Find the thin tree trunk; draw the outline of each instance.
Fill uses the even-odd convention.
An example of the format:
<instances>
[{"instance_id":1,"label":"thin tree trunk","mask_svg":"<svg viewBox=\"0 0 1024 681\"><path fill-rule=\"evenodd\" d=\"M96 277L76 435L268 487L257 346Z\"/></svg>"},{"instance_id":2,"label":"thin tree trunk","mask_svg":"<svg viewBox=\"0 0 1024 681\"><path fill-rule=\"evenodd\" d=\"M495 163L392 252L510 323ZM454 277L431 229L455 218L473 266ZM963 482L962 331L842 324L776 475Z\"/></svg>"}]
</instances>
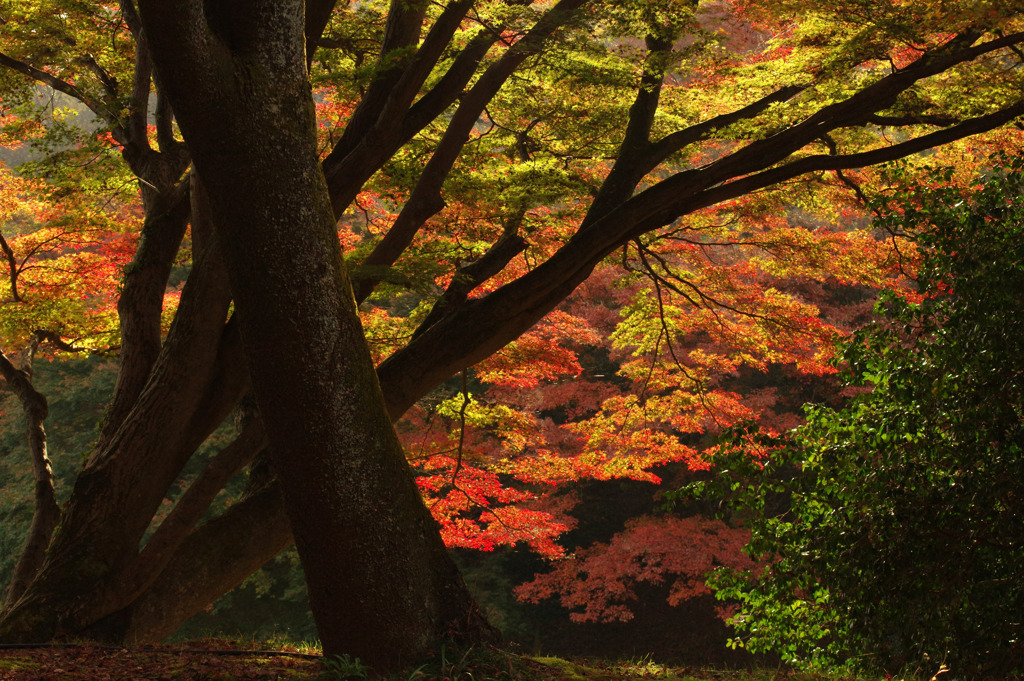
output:
<instances>
[{"instance_id":1,"label":"thin tree trunk","mask_svg":"<svg viewBox=\"0 0 1024 681\"><path fill-rule=\"evenodd\" d=\"M32 382L32 357L36 341L25 352L24 368L18 370L4 353L0 351L0 372L20 401L26 417L26 434L35 485L35 507L27 541L16 565L4 604L4 609L11 607L24 593L42 565L51 536L60 519L61 512L57 504L52 471L48 457L44 421L48 413L47 398L36 390Z\"/></svg>"}]
</instances>

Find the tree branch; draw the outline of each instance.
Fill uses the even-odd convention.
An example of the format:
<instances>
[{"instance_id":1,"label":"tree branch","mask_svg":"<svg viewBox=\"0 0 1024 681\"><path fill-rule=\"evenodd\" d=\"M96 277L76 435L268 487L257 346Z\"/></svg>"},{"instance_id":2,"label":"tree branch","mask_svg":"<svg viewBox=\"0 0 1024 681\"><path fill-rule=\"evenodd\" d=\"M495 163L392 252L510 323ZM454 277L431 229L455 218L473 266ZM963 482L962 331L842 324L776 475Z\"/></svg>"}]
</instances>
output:
<instances>
[{"instance_id":1,"label":"tree branch","mask_svg":"<svg viewBox=\"0 0 1024 681\"><path fill-rule=\"evenodd\" d=\"M392 68L376 81L351 117L339 142L324 161L323 168L330 192L334 211L337 216L351 203L362 184L389 157L419 130L395 122L406 121L410 106L475 0L456 0L448 4L429 31L418 50L399 68ZM464 66L475 65L476 61L469 59L459 64L464 69L456 74L467 79L473 74ZM474 42L470 58L483 49L483 42ZM431 120L424 117L418 121L424 126ZM357 183L352 181L353 175L365 179ZM452 88L451 102L459 92ZM453 78L446 84L450 88L457 80Z\"/></svg>"},{"instance_id":2,"label":"tree branch","mask_svg":"<svg viewBox=\"0 0 1024 681\"><path fill-rule=\"evenodd\" d=\"M639 87L629 111L625 132L615 162L598 192L580 228L585 228L595 215L600 215L608 208L621 202L631 196L640 180L665 157L657 155L657 150L664 148L664 144L652 146L650 137L668 65L668 57L672 50L673 40L655 38L649 35L646 40L647 53Z\"/></svg>"},{"instance_id":3,"label":"tree branch","mask_svg":"<svg viewBox=\"0 0 1024 681\"><path fill-rule=\"evenodd\" d=\"M60 350L69 353L87 352L87 348L79 347L67 342L58 334L54 332L42 329L36 329L33 333L34 341L38 344L45 340Z\"/></svg>"},{"instance_id":4,"label":"tree branch","mask_svg":"<svg viewBox=\"0 0 1024 681\"><path fill-rule=\"evenodd\" d=\"M893 160L1006 124L1024 113L1024 100L1013 106L891 147L842 156L817 155L757 173L776 153L751 153L757 142L705 168L684 171L637 195L593 221L586 232L580 231L546 261L518 279L481 298L467 302L382 363L377 370L393 414L403 413L414 401L452 374L481 360L512 341L551 310L591 273L598 262L630 239L663 226L693 211L761 189L809 172L859 167ZM728 178L753 172L750 176L721 185ZM802 126L801 134L816 130L811 126ZM774 137L788 140L785 132ZM742 164L735 158L742 153Z\"/></svg>"},{"instance_id":5,"label":"tree branch","mask_svg":"<svg viewBox=\"0 0 1024 681\"><path fill-rule=\"evenodd\" d=\"M392 122L403 118L419 91L451 40L469 10L475 4L475 0L451 0L431 27L419 48L415 53L390 94L386 103L381 109L377 127L396 128Z\"/></svg>"},{"instance_id":6,"label":"tree branch","mask_svg":"<svg viewBox=\"0 0 1024 681\"><path fill-rule=\"evenodd\" d=\"M520 207L506 222L502 235L487 251L476 260L459 267L444 293L435 303L427 316L414 332L412 338L415 339L443 317L451 313L466 301L470 292L485 281L500 272L513 258L526 249L527 243L519 234L526 212L526 207Z\"/></svg>"},{"instance_id":7,"label":"tree branch","mask_svg":"<svg viewBox=\"0 0 1024 681\"><path fill-rule=\"evenodd\" d=\"M81 57L81 61L97 78L103 87L106 94L110 101L115 101L119 95L119 84L116 78L104 69L95 59L91 54L87 54Z\"/></svg>"},{"instance_id":8,"label":"tree branch","mask_svg":"<svg viewBox=\"0 0 1024 681\"><path fill-rule=\"evenodd\" d=\"M246 495L222 514L200 525L189 535L155 582L133 605L131 623L125 637L128 642L154 644L173 633L186 619L237 585L292 543L292 535L279 486L276 482Z\"/></svg>"},{"instance_id":9,"label":"tree branch","mask_svg":"<svg viewBox=\"0 0 1024 681\"><path fill-rule=\"evenodd\" d=\"M866 122L883 127L898 127L914 125L927 125L944 127L958 123L961 120L954 117L942 114L912 114L900 116L888 116L877 114L873 114L865 118Z\"/></svg>"},{"instance_id":10,"label":"tree branch","mask_svg":"<svg viewBox=\"0 0 1024 681\"><path fill-rule=\"evenodd\" d=\"M379 119L379 109L373 109L371 102L376 95L371 87L347 123L341 137L322 164L331 191L332 205L336 215L340 215L353 201L361 185L350 181L353 173L368 179L386 159L451 105L458 97L475 72L480 62L497 38L487 34L479 34L459 54L437 84L412 105L398 128L402 133L392 140L390 146L368 137Z\"/></svg>"},{"instance_id":11,"label":"tree branch","mask_svg":"<svg viewBox=\"0 0 1024 681\"><path fill-rule=\"evenodd\" d=\"M489 32L480 32L456 56L447 70L436 83L411 106L402 126L402 139L409 139L438 116L463 94L463 90L474 74L488 51L497 40L498 36Z\"/></svg>"},{"instance_id":12,"label":"tree branch","mask_svg":"<svg viewBox=\"0 0 1024 681\"><path fill-rule=\"evenodd\" d=\"M874 165L903 158L956 140L986 132L1011 122L1016 118L1024 115L1024 98L1010 107L990 114L966 120L956 125L891 146L864 152L842 155L814 155L774 168L750 175L699 193L685 208L687 213L816 171L837 171Z\"/></svg>"},{"instance_id":13,"label":"tree branch","mask_svg":"<svg viewBox=\"0 0 1024 681\"><path fill-rule=\"evenodd\" d=\"M148 115L149 97L151 89L152 65L148 49L148 43L145 33L140 27L135 36L136 41L135 50L135 68L129 110L125 129L127 133L127 139L120 142L126 146L130 144L138 145L141 149L149 149L148 132Z\"/></svg>"},{"instance_id":14,"label":"tree branch","mask_svg":"<svg viewBox=\"0 0 1024 681\"><path fill-rule=\"evenodd\" d=\"M822 139L837 128L865 125L869 116L892 106L898 96L919 81L969 60L1017 42L1024 42L1024 32L958 51L948 49L952 41L935 52L925 54L904 69L888 75L841 101L824 107L803 121L769 137L752 142L739 150L702 168L684 171L662 181L627 202L642 201L651 212L637 224L634 234L642 233L666 224L692 209L677 212L678 206L689 205L690 198L725 181L775 165L816 140ZM1016 106L1000 112L974 119L918 139L951 141L981 131L978 122L984 120L1013 120ZM890 160L916 151L890 156L883 149L852 156ZM911 146L895 145L886 149L894 148L924 150L912 142ZM848 156L831 156L830 168L837 160ZM983 121L980 126L986 131L1003 123L996 123L987 128ZM856 164L834 166L840 168L860 167ZM884 161L869 161L858 165L867 165ZM667 209L661 212L657 206L663 206ZM944 142L935 141L933 146Z\"/></svg>"},{"instance_id":15,"label":"tree branch","mask_svg":"<svg viewBox=\"0 0 1024 681\"><path fill-rule=\"evenodd\" d=\"M307 63L307 70L311 68L317 48L322 44L321 38L326 27L337 4L337 0L306 0L305 7L305 31Z\"/></svg>"},{"instance_id":16,"label":"tree branch","mask_svg":"<svg viewBox=\"0 0 1024 681\"><path fill-rule=\"evenodd\" d=\"M122 18L135 39L138 40L140 32L143 30L141 21L134 3L132 0L119 0L119 7L121 11Z\"/></svg>"},{"instance_id":17,"label":"tree branch","mask_svg":"<svg viewBox=\"0 0 1024 681\"><path fill-rule=\"evenodd\" d=\"M348 119L341 137L322 164L330 187L332 177L338 172L337 168L362 142L378 122L380 112L391 92L400 79L402 70L398 65L387 65L388 60L394 52L412 47L418 42L427 3L420 0L416 3L405 0L392 0L388 15L384 38L378 60L378 73L369 85L359 104ZM335 204L335 214L341 213Z\"/></svg>"},{"instance_id":18,"label":"tree branch","mask_svg":"<svg viewBox=\"0 0 1024 681\"><path fill-rule=\"evenodd\" d=\"M2 234L0 234L0 249L3 253L9 269L9 280L12 297L12 302L23 302L18 289L18 279L20 272L18 265L17 260L12 248Z\"/></svg>"},{"instance_id":19,"label":"tree branch","mask_svg":"<svg viewBox=\"0 0 1024 681\"><path fill-rule=\"evenodd\" d=\"M473 128L487 105L517 68L528 58L541 50L544 42L588 0L562 0L542 16L524 38L507 50L497 62L488 67L469 91L464 95L411 194L392 227L361 265L376 271L393 265L411 242L422 225L445 206L441 193L443 183L453 167ZM366 298L381 278L370 276L353 282L359 302Z\"/></svg>"},{"instance_id":20,"label":"tree branch","mask_svg":"<svg viewBox=\"0 0 1024 681\"><path fill-rule=\"evenodd\" d=\"M82 604L78 610L93 621L111 612L115 612L128 605L155 582L173 554L199 522L225 484L256 456L266 445L266 438L260 419L254 419L232 442L213 457L152 535L128 571L103 591ZM89 622L82 622L83 628Z\"/></svg>"},{"instance_id":21,"label":"tree branch","mask_svg":"<svg viewBox=\"0 0 1024 681\"><path fill-rule=\"evenodd\" d=\"M19 60L13 58L0 52L0 64L54 89L70 96L86 105L91 111L103 120L113 125L117 125L117 119L102 103L90 97L73 85L48 73Z\"/></svg>"},{"instance_id":22,"label":"tree branch","mask_svg":"<svg viewBox=\"0 0 1024 681\"><path fill-rule=\"evenodd\" d=\"M121 325L121 365L116 386L105 417L102 433L112 435L133 408L160 353L162 342L161 318L164 294L174 260L185 234L190 214L189 180L184 180L170 190L159 192L147 207L138 248L132 261L125 269L122 291L116 305Z\"/></svg>"},{"instance_id":23,"label":"tree branch","mask_svg":"<svg viewBox=\"0 0 1024 681\"><path fill-rule=\"evenodd\" d=\"M650 140L650 134L658 107L668 65L668 61L676 35L673 40L656 38L648 35L645 42L648 51L645 59L639 87L633 103L630 108L622 143L620 149L620 154L630 156L647 151Z\"/></svg>"},{"instance_id":24,"label":"tree branch","mask_svg":"<svg viewBox=\"0 0 1024 681\"><path fill-rule=\"evenodd\" d=\"M720 115L703 122L672 133L653 144L653 151L657 160L652 167L674 153L705 138L710 134L737 122L755 117L766 110L773 104L786 101L807 89L802 85L793 85L783 87L750 104L730 113Z\"/></svg>"}]
</instances>

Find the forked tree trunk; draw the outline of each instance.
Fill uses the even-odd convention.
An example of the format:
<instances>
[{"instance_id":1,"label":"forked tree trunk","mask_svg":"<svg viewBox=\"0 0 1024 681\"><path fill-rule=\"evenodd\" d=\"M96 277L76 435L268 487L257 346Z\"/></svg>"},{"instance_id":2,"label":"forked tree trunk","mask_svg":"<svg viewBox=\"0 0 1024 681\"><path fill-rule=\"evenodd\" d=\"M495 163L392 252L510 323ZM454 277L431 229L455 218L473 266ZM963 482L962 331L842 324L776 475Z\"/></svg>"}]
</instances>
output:
<instances>
[{"instance_id":1,"label":"forked tree trunk","mask_svg":"<svg viewBox=\"0 0 1024 681\"><path fill-rule=\"evenodd\" d=\"M150 36L154 60L209 197L214 223L223 247L253 387L268 438L274 466L307 579L312 609L326 655L349 653L382 671L422 658L450 634L474 637L489 633L420 496L385 407L345 270L328 193L317 156L314 108L306 71L303 2L219 4L216 12L197 0L190 2L142 2L141 11Z\"/></svg>"}]
</instances>

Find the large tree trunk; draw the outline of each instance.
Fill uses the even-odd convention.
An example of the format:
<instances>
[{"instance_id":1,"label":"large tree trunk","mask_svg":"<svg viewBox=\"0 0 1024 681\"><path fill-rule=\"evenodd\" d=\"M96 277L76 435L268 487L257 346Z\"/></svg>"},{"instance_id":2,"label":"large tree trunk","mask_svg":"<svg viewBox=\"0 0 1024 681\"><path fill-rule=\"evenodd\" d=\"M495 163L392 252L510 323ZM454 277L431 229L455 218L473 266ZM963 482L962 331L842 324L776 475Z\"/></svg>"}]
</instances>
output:
<instances>
[{"instance_id":1,"label":"large tree trunk","mask_svg":"<svg viewBox=\"0 0 1024 681\"><path fill-rule=\"evenodd\" d=\"M314 110L306 71L302 1L267 4L237 3L205 15L203 3L141 3L143 21L150 29L153 56L208 194L216 229L223 246L254 392L265 426L275 470L307 578L313 612L326 655L349 653L382 670L421 658L451 633L473 636L489 631L441 540L436 524L423 504L386 410L346 276L328 192L317 157Z\"/></svg>"}]
</instances>

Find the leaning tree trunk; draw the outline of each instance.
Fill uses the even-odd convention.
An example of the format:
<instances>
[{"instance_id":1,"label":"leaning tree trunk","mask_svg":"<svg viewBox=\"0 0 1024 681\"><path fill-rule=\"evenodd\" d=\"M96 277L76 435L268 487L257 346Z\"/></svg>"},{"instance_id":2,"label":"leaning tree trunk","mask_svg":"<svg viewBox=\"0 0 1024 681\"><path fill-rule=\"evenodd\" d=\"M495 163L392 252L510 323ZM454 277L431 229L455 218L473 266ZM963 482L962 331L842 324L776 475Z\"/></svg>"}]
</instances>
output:
<instances>
[{"instance_id":1,"label":"leaning tree trunk","mask_svg":"<svg viewBox=\"0 0 1024 681\"><path fill-rule=\"evenodd\" d=\"M32 382L32 356L38 341L36 337L25 353L25 360L23 369L17 369L4 353L0 350L0 373L21 402L26 418L26 434L35 485L35 508L25 547L17 563L3 603L7 607L18 601L37 573L43 561L50 537L60 518L60 509L56 500L52 472L47 452L46 435L43 423L48 413L48 404L44 395L36 390Z\"/></svg>"},{"instance_id":2,"label":"leaning tree trunk","mask_svg":"<svg viewBox=\"0 0 1024 681\"><path fill-rule=\"evenodd\" d=\"M154 1L140 3L156 65L209 197L213 218L224 252L249 369L285 505L306 574L313 613L326 655L349 653L382 670L422 658L446 636L461 633L470 637L489 631L442 542L437 527L421 499L386 410L345 271L330 201L317 156L314 108L305 64L303 2L217 4Z\"/></svg>"}]
</instances>

